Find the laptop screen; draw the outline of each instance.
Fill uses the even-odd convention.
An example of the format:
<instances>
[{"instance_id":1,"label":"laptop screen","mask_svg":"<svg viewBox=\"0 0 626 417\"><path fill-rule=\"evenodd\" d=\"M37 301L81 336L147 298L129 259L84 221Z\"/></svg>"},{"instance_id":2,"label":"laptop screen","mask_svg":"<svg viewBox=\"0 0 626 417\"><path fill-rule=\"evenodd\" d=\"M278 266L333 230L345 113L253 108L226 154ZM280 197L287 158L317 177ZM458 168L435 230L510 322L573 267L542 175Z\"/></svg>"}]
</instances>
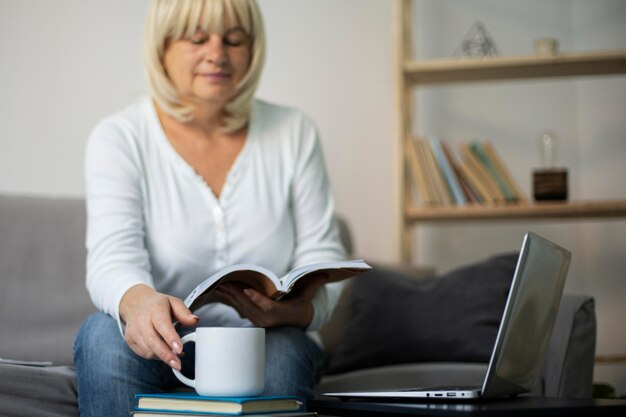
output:
<instances>
[{"instance_id":1,"label":"laptop screen","mask_svg":"<svg viewBox=\"0 0 626 417\"><path fill-rule=\"evenodd\" d=\"M525 236L492 356L482 391L482 397L495 397L531 391L540 377L544 354L548 345L563 289L571 257L570 252L551 242L529 231Z\"/></svg>"}]
</instances>

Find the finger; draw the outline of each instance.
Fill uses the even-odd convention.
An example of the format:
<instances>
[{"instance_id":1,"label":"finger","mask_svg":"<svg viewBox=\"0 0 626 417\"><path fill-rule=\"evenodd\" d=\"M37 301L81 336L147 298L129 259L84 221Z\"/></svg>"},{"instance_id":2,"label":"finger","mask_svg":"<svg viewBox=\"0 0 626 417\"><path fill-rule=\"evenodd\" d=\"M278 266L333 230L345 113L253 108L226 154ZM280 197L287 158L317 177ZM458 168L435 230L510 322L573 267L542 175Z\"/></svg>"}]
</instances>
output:
<instances>
[{"instance_id":1,"label":"finger","mask_svg":"<svg viewBox=\"0 0 626 417\"><path fill-rule=\"evenodd\" d=\"M237 310L241 317L245 318L249 317L250 311L250 304L251 304L243 292L239 289L228 286L222 289L222 295L227 303L227 304L231 306Z\"/></svg>"},{"instance_id":2,"label":"finger","mask_svg":"<svg viewBox=\"0 0 626 417\"><path fill-rule=\"evenodd\" d=\"M153 359L155 358L153 354L149 348L142 341L141 337L134 338L126 336L126 340L128 345L133 352L139 356L145 359Z\"/></svg>"},{"instance_id":3,"label":"finger","mask_svg":"<svg viewBox=\"0 0 626 417\"><path fill-rule=\"evenodd\" d=\"M277 302L267 297L255 290L250 288L242 290L251 304L264 312L269 312L273 310L276 306Z\"/></svg>"},{"instance_id":4,"label":"finger","mask_svg":"<svg viewBox=\"0 0 626 417\"><path fill-rule=\"evenodd\" d=\"M235 308L234 304L236 300L230 289L226 286L221 286L216 289L216 292L220 301L221 302L228 305Z\"/></svg>"},{"instance_id":5,"label":"finger","mask_svg":"<svg viewBox=\"0 0 626 417\"><path fill-rule=\"evenodd\" d=\"M143 338L139 329L144 328L141 326L134 325L134 321L132 324L130 323L126 326L124 334L124 338L127 344L134 353L143 358L148 359L152 359L153 357L151 350L143 342Z\"/></svg>"},{"instance_id":6,"label":"finger","mask_svg":"<svg viewBox=\"0 0 626 417\"><path fill-rule=\"evenodd\" d=\"M155 308L150 317L150 322L144 327L145 331L143 337L146 344L158 358L172 367L180 366L180 362L174 349L174 345L178 345L179 351L182 352L182 341L172 325L172 320L169 308Z\"/></svg>"},{"instance_id":7,"label":"finger","mask_svg":"<svg viewBox=\"0 0 626 417\"><path fill-rule=\"evenodd\" d=\"M276 301L252 289L247 289L243 291L248 298L249 296L250 309L249 320L256 326L267 328L279 325L283 325L290 324L291 309L286 307L291 303L287 300L281 301Z\"/></svg>"},{"instance_id":8,"label":"finger","mask_svg":"<svg viewBox=\"0 0 626 417\"><path fill-rule=\"evenodd\" d=\"M178 298L169 296L168 298L170 302L173 318L177 320L182 324L188 326L192 326L198 323L199 318L191 312L183 302L183 301Z\"/></svg>"},{"instance_id":9,"label":"finger","mask_svg":"<svg viewBox=\"0 0 626 417\"><path fill-rule=\"evenodd\" d=\"M177 356L163 340L154 328L149 334L144 336L144 340L147 346L155 356L171 367L181 371L181 365L180 360Z\"/></svg>"},{"instance_id":10,"label":"finger","mask_svg":"<svg viewBox=\"0 0 626 417\"><path fill-rule=\"evenodd\" d=\"M182 341L179 335L176 331L172 323L171 317L167 314L162 314L154 317L152 324L162 339L176 355L180 355L183 351L182 346Z\"/></svg>"}]
</instances>

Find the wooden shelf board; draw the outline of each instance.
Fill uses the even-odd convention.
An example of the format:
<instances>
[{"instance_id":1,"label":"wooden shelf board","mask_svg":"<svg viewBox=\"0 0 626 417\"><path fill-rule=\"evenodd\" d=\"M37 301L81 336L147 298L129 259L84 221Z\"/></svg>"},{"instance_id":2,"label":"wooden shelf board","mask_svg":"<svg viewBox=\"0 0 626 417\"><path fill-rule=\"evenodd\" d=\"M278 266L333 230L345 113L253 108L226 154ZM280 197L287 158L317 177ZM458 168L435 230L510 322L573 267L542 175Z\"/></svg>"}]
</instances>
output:
<instances>
[{"instance_id":1,"label":"wooden shelf board","mask_svg":"<svg viewBox=\"0 0 626 417\"><path fill-rule=\"evenodd\" d=\"M595 357L595 363L598 364L626 364L626 355L599 355Z\"/></svg>"},{"instance_id":2,"label":"wooden shelf board","mask_svg":"<svg viewBox=\"0 0 626 417\"><path fill-rule=\"evenodd\" d=\"M509 57L465 58L411 61L404 64L404 73L407 81L414 84L426 84L460 82L485 81L572 76L626 74L626 50L577 53L562 53L552 56L542 56L538 55Z\"/></svg>"},{"instance_id":3,"label":"wooden shelf board","mask_svg":"<svg viewBox=\"0 0 626 417\"><path fill-rule=\"evenodd\" d=\"M487 220L545 219L580 218L626 218L626 200L606 200L603 201L542 202L525 205L495 206L476 206L456 207L452 206L444 207L408 207L405 212L407 222L423 222L481 220Z\"/></svg>"}]
</instances>

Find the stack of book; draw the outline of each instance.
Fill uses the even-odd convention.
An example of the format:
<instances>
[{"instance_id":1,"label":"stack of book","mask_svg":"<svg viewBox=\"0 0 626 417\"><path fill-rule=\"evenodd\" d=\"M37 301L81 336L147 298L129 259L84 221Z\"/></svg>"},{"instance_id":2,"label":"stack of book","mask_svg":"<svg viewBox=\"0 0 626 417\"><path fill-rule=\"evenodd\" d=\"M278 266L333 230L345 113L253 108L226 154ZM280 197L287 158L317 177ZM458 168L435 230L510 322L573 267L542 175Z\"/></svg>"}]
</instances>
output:
<instances>
[{"instance_id":1,"label":"stack of book","mask_svg":"<svg viewBox=\"0 0 626 417\"><path fill-rule=\"evenodd\" d=\"M465 206L474 204L488 206L517 204L522 205L529 202L490 142L474 140L460 144L459 155L455 155L451 146L437 137L431 137L427 139L409 139L406 143L406 151L407 165L419 199L424 206Z\"/></svg>"},{"instance_id":2,"label":"stack of book","mask_svg":"<svg viewBox=\"0 0 626 417\"><path fill-rule=\"evenodd\" d=\"M163 394L136 394L137 405L132 413L135 417L209 416L244 415L250 417L273 416L278 415L282 417L293 417L316 416L315 412L303 412L299 411L302 404L296 397L288 396L229 397L208 397L199 395L195 393L167 393Z\"/></svg>"}]
</instances>

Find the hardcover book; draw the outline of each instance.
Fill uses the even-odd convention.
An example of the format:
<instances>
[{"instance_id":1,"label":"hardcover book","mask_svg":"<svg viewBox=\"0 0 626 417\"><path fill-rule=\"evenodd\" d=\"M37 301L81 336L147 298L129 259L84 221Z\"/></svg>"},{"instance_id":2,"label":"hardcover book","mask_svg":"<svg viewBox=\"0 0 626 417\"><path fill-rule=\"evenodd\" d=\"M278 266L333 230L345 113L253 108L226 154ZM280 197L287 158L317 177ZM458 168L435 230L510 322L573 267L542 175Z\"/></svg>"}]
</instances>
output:
<instances>
[{"instance_id":1,"label":"hardcover book","mask_svg":"<svg viewBox=\"0 0 626 417\"><path fill-rule=\"evenodd\" d=\"M453 205L453 198L449 189L445 181L434 154L428 142L424 139L418 139L417 142L425 157L429 176L434 185L437 198L437 202L441 205Z\"/></svg>"},{"instance_id":2,"label":"hardcover book","mask_svg":"<svg viewBox=\"0 0 626 417\"><path fill-rule=\"evenodd\" d=\"M210 397L198 395L194 392L184 393L142 394L136 394L137 404L134 415L148 412L166 414L171 412L186 413L207 413L235 415L258 413L269 413L297 411L302 404L296 397L290 396L231 397Z\"/></svg>"},{"instance_id":3,"label":"hardcover book","mask_svg":"<svg viewBox=\"0 0 626 417\"><path fill-rule=\"evenodd\" d=\"M470 149L475 155L478 160L483 166L487 172L495 182L499 188L504 198L508 202L515 202L517 199L514 192L489 157L481 143L477 141L474 141L469 144Z\"/></svg>"},{"instance_id":4,"label":"hardcover book","mask_svg":"<svg viewBox=\"0 0 626 417\"><path fill-rule=\"evenodd\" d=\"M195 412L173 411L145 411L137 410L130 413L136 417L164 417L162 416L177 417L196 416L209 417L211 416L216 417L223 416L226 414L214 413ZM275 413L245 414L246 417L276 417L277 414L281 417L313 417L317 416L317 412L279 412Z\"/></svg>"},{"instance_id":5,"label":"hardcover book","mask_svg":"<svg viewBox=\"0 0 626 417\"><path fill-rule=\"evenodd\" d=\"M446 155L443 148L441 139L434 136L430 138L430 145L444 179L453 197L455 203L460 206L464 206L467 204L467 200L461 186L449 160Z\"/></svg>"},{"instance_id":6,"label":"hardcover book","mask_svg":"<svg viewBox=\"0 0 626 417\"><path fill-rule=\"evenodd\" d=\"M419 195L423 204L427 206L435 204L434 194L428 181L428 176L426 170L425 162L420 161L420 157L416 142L411 139L406 139L406 154L408 167Z\"/></svg>"},{"instance_id":7,"label":"hardcover book","mask_svg":"<svg viewBox=\"0 0 626 417\"><path fill-rule=\"evenodd\" d=\"M469 169L473 172L476 179L481 185L483 190L487 192L490 200L497 205L500 204L504 204L506 200L502 191L493 177L480 161L473 151L471 149L470 143L465 142L460 145L461 152Z\"/></svg>"}]
</instances>

